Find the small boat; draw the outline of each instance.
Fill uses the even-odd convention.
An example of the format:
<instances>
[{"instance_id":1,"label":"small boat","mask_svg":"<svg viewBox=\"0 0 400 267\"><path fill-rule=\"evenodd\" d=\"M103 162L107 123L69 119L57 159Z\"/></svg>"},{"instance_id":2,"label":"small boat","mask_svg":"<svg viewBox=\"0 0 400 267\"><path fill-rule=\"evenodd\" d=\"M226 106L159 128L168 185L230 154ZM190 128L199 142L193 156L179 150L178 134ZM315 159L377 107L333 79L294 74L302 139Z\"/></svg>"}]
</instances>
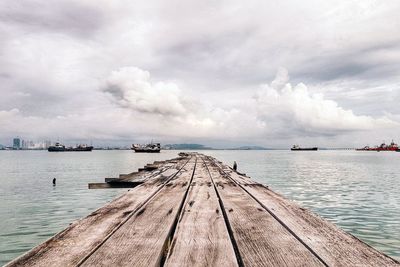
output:
<instances>
[{"instance_id":1,"label":"small boat","mask_svg":"<svg viewBox=\"0 0 400 267\"><path fill-rule=\"evenodd\" d=\"M318 149L318 147L303 148L298 146L299 145L293 145L293 148L292 146L291 151L317 151Z\"/></svg>"},{"instance_id":2,"label":"small boat","mask_svg":"<svg viewBox=\"0 0 400 267\"><path fill-rule=\"evenodd\" d=\"M160 153L161 147L160 143L149 143L151 144L146 144L142 145L138 144L132 144L132 145L131 149L135 151L137 153Z\"/></svg>"},{"instance_id":3,"label":"small boat","mask_svg":"<svg viewBox=\"0 0 400 267\"><path fill-rule=\"evenodd\" d=\"M49 152L89 152L93 150L93 146L82 145L78 145L75 147L67 147L64 145L58 142L53 146L49 146L48 149Z\"/></svg>"}]
</instances>

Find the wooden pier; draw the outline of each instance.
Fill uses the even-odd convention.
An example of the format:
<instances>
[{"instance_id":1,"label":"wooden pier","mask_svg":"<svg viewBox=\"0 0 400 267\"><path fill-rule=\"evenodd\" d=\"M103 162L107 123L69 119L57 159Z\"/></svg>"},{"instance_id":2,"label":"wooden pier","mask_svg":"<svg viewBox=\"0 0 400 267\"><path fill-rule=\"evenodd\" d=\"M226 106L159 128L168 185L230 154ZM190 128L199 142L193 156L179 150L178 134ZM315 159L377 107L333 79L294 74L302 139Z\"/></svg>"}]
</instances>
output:
<instances>
[{"instance_id":1,"label":"wooden pier","mask_svg":"<svg viewBox=\"0 0 400 267\"><path fill-rule=\"evenodd\" d=\"M86 217L73 223L67 228L50 239L8 264L7 266L180 266L400 266L398 262L371 247L327 221L272 191L267 187L252 180L211 157L195 153L183 154L178 158L161 162L155 162L134 173L122 175L117 179L107 178L104 184L91 184L90 188L132 187L129 191Z\"/></svg>"}]
</instances>

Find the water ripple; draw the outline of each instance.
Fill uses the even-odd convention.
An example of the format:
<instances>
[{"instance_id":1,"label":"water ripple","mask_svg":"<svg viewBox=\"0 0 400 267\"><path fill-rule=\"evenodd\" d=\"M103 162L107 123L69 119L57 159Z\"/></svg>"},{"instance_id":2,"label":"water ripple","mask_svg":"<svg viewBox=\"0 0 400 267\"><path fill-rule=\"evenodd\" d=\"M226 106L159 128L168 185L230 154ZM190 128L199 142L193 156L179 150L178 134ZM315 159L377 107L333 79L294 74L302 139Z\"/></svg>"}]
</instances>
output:
<instances>
[{"instance_id":1,"label":"water ripple","mask_svg":"<svg viewBox=\"0 0 400 267\"><path fill-rule=\"evenodd\" d=\"M227 163L237 162L239 170L246 173L254 179L269 186L274 190L308 208L374 247L400 260L400 157L400 153L366 153L351 151L322 151L307 153L296 153L287 151L204 151ZM90 213L126 190L122 189L110 190L87 190L87 182L102 182L105 177L115 177L119 174L133 171L149 162L176 157L176 151L164 151L158 155L135 154L130 151L94 151L90 153L67 153L55 154L38 151L1 151L0 170L0 265L4 264L52 236L66 227L72 222ZM57 186L53 188L51 181L53 177L57 177Z\"/></svg>"}]
</instances>

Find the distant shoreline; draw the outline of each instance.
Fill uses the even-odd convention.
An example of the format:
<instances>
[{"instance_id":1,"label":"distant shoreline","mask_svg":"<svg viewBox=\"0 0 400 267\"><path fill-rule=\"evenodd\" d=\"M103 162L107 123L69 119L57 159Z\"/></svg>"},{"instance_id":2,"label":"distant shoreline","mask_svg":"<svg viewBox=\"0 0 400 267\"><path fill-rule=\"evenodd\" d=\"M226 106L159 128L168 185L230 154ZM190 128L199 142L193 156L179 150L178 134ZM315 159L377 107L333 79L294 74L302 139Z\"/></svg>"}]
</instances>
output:
<instances>
[{"instance_id":1,"label":"distant shoreline","mask_svg":"<svg viewBox=\"0 0 400 267\"><path fill-rule=\"evenodd\" d=\"M253 149L231 148L169 148L167 149L160 149L163 151L205 151L209 150L214 151L290 151L290 148L273 148ZM93 151L102 151L131 150L130 148L94 148ZM47 151L47 149L0 149L0 151ZM354 148L319 148L319 151L345 150L349 150L352 151L356 149Z\"/></svg>"}]
</instances>

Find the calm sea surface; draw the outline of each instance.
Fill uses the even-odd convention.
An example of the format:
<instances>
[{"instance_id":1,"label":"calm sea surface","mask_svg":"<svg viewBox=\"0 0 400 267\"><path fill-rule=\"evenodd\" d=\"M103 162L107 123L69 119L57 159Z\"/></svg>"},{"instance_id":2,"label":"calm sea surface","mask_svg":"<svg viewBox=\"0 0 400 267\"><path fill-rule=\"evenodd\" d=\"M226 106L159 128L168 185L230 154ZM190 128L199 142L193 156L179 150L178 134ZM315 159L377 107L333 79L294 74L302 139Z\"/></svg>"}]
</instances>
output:
<instances>
[{"instance_id":1,"label":"calm sea surface","mask_svg":"<svg viewBox=\"0 0 400 267\"><path fill-rule=\"evenodd\" d=\"M310 209L376 248L395 258L400 259L400 153L390 152L325 151L311 152L268 151L202 151L231 165L236 159L239 171L244 172L255 180L268 185L274 190ZM90 153L49 153L45 151L0 151L0 265L4 264L45 240L66 227L73 221L87 215L128 189L87 190L88 182L103 182L105 177L116 177L121 173L127 173L155 160L168 159L177 156L178 151L163 151L159 154L136 154L131 151L94 151ZM52 187L52 181L53 177L57 177L57 187Z\"/></svg>"}]
</instances>

